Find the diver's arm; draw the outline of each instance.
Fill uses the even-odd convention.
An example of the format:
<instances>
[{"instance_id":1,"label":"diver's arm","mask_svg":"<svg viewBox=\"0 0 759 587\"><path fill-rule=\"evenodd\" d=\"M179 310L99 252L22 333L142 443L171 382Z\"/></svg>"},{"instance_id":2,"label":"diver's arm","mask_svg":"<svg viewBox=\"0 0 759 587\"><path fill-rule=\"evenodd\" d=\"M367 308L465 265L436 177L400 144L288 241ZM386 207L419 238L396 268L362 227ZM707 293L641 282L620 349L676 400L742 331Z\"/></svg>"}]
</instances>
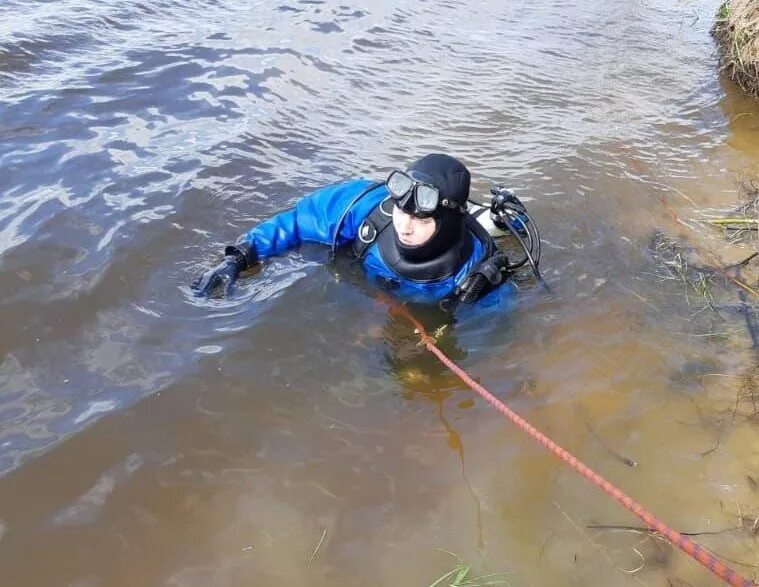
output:
<instances>
[{"instance_id":1,"label":"diver's arm","mask_svg":"<svg viewBox=\"0 0 759 587\"><path fill-rule=\"evenodd\" d=\"M382 185L366 180L353 180L319 189L303 198L293 208L280 213L249 231L237 244L225 247L223 261L194 280L191 286L197 296L207 296L220 285L224 285L224 294L228 295L240 272L254 265L261 260L307 242L341 245L354 240L361 221L385 194L385 190L373 189Z\"/></svg>"},{"instance_id":2,"label":"diver's arm","mask_svg":"<svg viewBox=\"0 0 759 587\"><path fill-rule=\"evenodd\" d=\"M258 225L247 233L236 247L249 250L254 253L257 261L283 252L306 242L341 245L355 238L358 225L354 217L362 216L353 209L364 206L363 202L356 202L372 183L368 180L352 180L342 183L322 188L302 198L295 207L280 213ZM335 232L339 227L339 233L336 238Z\"/></svg>"}]
</instances>

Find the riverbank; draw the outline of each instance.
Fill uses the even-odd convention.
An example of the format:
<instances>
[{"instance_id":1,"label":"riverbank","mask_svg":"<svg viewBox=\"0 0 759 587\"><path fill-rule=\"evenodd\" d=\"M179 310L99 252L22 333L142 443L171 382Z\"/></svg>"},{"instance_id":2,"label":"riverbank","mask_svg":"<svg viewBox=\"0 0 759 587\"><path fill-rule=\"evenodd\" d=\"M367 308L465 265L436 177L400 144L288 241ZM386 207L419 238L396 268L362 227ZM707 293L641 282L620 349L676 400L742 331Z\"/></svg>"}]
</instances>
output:
<instances>
[{"instance_id":1,"label":"riverbank","mask_svg":"<svg viewBox=\"0 0 759 587\"><path fill-rule=\"evenodd\" d=\"M717 12L715 23L712 29L712 33L717 41L722 66L730 75L733 80L740 85L742 89L755 97L759 97L759 0L728 0L721 5Z\"/></svg>"}]
</instances>

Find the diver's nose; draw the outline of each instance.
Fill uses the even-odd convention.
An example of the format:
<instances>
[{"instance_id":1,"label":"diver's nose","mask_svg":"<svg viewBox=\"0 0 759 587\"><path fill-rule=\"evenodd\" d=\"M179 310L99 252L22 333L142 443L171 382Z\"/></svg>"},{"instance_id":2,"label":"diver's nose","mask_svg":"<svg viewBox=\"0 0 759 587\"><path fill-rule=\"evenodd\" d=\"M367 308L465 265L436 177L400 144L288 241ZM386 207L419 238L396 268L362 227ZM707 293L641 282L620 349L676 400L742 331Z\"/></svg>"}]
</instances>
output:
<instances>
[{"instance_id":1,"label":"diver's nose","mask_svg":"<svg viewBox=\"0 0 759 587\"><path fill-rule=\"evenodd\" d=\"M411 231L411 216L404 212L400 213L399 231L402 232L407 233Z\"/></svg>"}]
</instances>

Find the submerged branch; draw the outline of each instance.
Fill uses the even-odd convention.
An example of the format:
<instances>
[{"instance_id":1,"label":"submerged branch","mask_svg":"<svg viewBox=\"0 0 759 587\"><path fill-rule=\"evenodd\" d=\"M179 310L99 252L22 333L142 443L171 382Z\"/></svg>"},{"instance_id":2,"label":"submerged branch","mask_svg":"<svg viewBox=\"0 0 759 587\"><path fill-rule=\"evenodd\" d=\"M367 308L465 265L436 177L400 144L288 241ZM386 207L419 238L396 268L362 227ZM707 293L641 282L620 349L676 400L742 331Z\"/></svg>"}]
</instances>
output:
<instances>
[{"instance_id":1,"label":"submerged branch","mask_svg":"<svg viewBox=\"0 0 759 587\"><path fill-rule=\"evenodd\" d=\"M590 423L586 421L585 423L587 429L593 438L614 458L625 465L633 468L638 466L639 462L636 460L630 459L622 455L607 445L593 428Z\"/></svg>"},{"instance_id":2,"label":"submerged branch","mask_svg":"<svg viewBox=\"0 0 759 587\"><path fill-rule=\"evenodd\" d=\"M327 526L325 526L322 533L321 537L312 554L307 564L307 568L310 568L317 555L317 554L323 543L326 537L327 531Z\"/></svg>"}]
</instances>

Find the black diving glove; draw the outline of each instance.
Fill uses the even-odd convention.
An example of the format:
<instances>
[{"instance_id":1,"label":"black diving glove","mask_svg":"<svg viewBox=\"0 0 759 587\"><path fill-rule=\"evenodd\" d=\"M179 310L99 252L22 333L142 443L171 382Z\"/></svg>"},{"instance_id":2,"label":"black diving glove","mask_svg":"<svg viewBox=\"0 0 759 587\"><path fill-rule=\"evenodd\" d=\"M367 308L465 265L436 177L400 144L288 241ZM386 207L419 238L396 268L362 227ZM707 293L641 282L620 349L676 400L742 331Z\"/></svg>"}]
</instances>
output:
<instances>
[{"instance_id":1,"label":"black diving glove","mask_svg":"<svg viewBox=\"0 0 759 587\"><path fill-rule=\"evenodd\" d=\"M244 243L226 247L224 260L195 279L191 285L197 297L206 297L217 287L223 285L224 296L228 297L240 273L257 262L257 255L254 248L250 244Z\"/></svg>"}]
</instances>

